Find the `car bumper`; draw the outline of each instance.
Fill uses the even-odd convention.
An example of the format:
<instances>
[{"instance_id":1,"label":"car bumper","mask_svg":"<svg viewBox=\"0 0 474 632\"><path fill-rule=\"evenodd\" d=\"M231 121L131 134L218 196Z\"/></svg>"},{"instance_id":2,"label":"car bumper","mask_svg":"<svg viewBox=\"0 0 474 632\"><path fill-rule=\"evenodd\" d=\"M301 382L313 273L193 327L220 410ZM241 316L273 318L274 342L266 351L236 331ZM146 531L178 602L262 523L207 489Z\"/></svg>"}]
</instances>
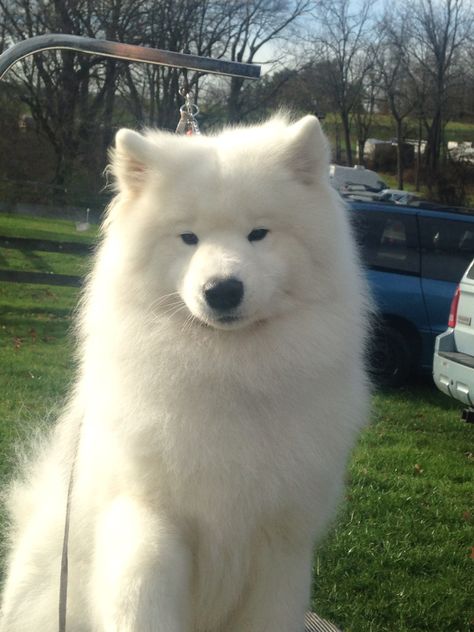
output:
<instances>
[{"instance_id":1,"label":"car bumper","mask_svg":"<svg viewBox=\"0 0 474 632\"><path fill-rule=\"evenodd\" d=\"M450 329L436 338L435 348L433 362L433 378L436 385L441 391L455 399L469 406L474 407L474 357L457 351L454 338L454 330Z\"/></svg>"}]
</instances>

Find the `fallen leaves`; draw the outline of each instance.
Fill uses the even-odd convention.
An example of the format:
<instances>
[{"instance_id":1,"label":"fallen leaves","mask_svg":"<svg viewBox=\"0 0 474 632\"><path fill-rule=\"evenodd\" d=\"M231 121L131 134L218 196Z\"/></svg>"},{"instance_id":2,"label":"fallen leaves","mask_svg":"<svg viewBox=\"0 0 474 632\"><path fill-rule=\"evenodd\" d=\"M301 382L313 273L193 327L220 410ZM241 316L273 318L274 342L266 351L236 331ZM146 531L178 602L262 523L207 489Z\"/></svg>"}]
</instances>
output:
<instances>
[{"instance_id":1,"label":"fallen leaves","mask_svg":"<svg viewBox=\"0 0 474 632\"><path fill-rule=\"evenodd\" d=\"M25 336L20 336L16 335L12 337L12 343L15 351L19 351L24 345L27 341L29 336L33 344L36 344L39 339L45 343L51 343L56 341L58 337L49 335L44 335L40 337L35 329L30 329L27 337L26 333Z\"/></svg>"}]
</instances>

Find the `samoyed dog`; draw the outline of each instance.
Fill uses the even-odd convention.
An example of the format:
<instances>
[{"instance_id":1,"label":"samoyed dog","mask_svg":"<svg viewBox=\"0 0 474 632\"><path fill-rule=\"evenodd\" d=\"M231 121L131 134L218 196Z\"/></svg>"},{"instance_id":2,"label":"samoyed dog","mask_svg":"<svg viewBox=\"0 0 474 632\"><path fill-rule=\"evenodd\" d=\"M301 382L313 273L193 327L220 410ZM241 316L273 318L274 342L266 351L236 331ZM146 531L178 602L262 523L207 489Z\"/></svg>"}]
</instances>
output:
<instances>
[{"instance_id":1,"label":"samoyed dog","mask_svg":"<svg viewBox=\"0 0 474 632\"><path fill-rule=\"evenodd\" d=\"M66 508L70 504L68 559L67 632L301 632L309 602L313 545L331 519L342 495L345 466L358 431L367 418L369 393L363 362L369 301L345 210L328 182L328 146L316 118L308 115L295 123L280 115L263 125L226 130L218 135L188 137L153 131L143 135L129 130L118 131L111 167L118 189L103 226L103 238L80 306L78 379L66 410L34 461L8 491L11 525L9 555L0 626L1 632L55 632L58 628L59 586ZM68 503L71 470L74 482Z\"/></svg>"}]
</instances>

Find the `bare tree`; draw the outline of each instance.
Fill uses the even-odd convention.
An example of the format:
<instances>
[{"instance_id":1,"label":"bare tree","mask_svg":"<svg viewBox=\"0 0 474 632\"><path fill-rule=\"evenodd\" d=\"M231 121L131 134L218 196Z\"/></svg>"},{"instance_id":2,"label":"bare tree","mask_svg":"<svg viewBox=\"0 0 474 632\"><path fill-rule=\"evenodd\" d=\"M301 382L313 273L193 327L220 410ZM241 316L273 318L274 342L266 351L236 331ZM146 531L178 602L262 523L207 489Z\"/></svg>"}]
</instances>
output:
<instances>
[{"instance_id":1,"label":"bare tree","mask_svg":"<svg viewBox=\"0 0 474 632\"><path fill-rule=\"evenodd\" d=\"M141 3L144 17L137 36L140 44L168 50L188 52L198 55L220 58L225 54L228 46L231 29L230 19L232 14L231 3L213 0L162 0L158 2L149 0ZM124 92L139 120L149 125L172 128L176 125L180 103L179 88L183 85L194 91L194 99L198 99L202 73L156 66L138 67L126 69L126 81L123 86Z\"/></svg>"},{"instance_id":2,"label":"bare tree","mask_svg":"<svg viewBox=\"0 0 474 632\"><path fill-rule=\"evenodd\" d=\"M452 89L460 75L460 59L463 48L472 35L473 21L472 2L468 0L412 0L405 2L403 15L406 29L409 29L410 39L409 53L413 62L412 74L417 86L428 87L425 93L419 95L420 108L427 134L427 146L425 154L427 168L432 177L436 174L440 160L443 130L446 119Z\"/></svg>"},{"instance_id":3,"label":"bare tree","mask_svg":"<svg viewBox=\"0 0 474 632\"><path fill-rule=\"evenodd\" d=\"M368 70L362 80L362 87L360 99L354 108L353 116L355 123L357 138L357 159L359 164L364 165L364 152L365 144L369 136L370 130L372 126L378 100L380 96L380 74L378 68L375 66ZM374 48L374 58L376 58L377 51Z\"/></svg>"},{"instance_id":4,"label":"bare tree","mask_svg":"<svg viewBox=\"0 0 474 632\"><path fill-rule=\"evenodd\" d=\"M408 116L413 113L418 104L419 96L413 78L412 59L409 54L409 34L404 17L388 10L381 21L380 26L383 36L383 42L377 60L380 76L380 84L390 112L395 122L397 146L397 168L398 188L403 190L404 182L404 145L406 133L406 121Z\"/></svg>"},{"instance_id":5,"label":"bare tree","mask_svg":"<svg viewBox=\"0 0 474 632\"><path fill-rule=\"evenodd\" d=\"M7 47L7 39L8 35L5 21L4 20L0 20L0 55Z\"/></svg>"},{"instance_id":6,"label":"bare tree","mask_svg":"<svg viewBox=\"0 0 474 632\"><path fill-rule=\"evenodd\" d=\"M356 105L360 104L363 92L365 76L374 66L374 48L368 44L374 39L372 11L376 0L365 0L361 3L356 3L352 0L322 0L316 16L318 27L313 37L313 44L315 51L315 58L325 62L327 77L327 84L332 93L333 104L340 117L343 129L347 163L352 166L353 162L351 139L351 116Z\"/></svg>"},{"instance_id":7,"label":"bare tree","mask_svg":"<svg viewBox=\"0 0 474 632\"><path fill-rule=\"evenodd\" d=\"M111 117L117 78L115 62L106 61L102 58L85 56L68 51L45 53L26 60L13 73L13 79L21 88L21 99L27 105L41 132L46 136L54 150L56 157L55 184L66 186L81 152L81 146L92 140L97 146L97 131L108 126L98 124L99 117L106 121ZM47 4L36 0L0 0L0 7L4 15L4 23L11 41L17 41L50 32L57 32L95 37L118 36L121 22L129 17L126 8L132 8L133 0L114 0L99 5L91 0L55 0ZM110 141L110 134L104 134L103 144ZM88 154L88 161L93 162L95 155Z\"/></svg>"},{"instance_id":8,"label":"bare tree","mask_svg":"<svg viewBox=\"0 0 474 632\"><path fill-rule=\"evenodd\" d=\"M28 107L39 128L54 149L56 160L55 183L65 186L76 166L83 160L87 168L100 174L107 148L111 142L117 113L124 123L156 125L171 128L176 125L180 103L178 89L184 82L198 95L201 74L165 67L136 65L66 52L49 52L25 61L13 75L13 82L21 86L21 98ZM5 17L2 23L11 42L50 32L71 33L208 56L221 57L229 44L231 7L222 0L103 0L97 3L93 0L0 0L0 9ZM122 107L117 108L117 99ZM127 115L127 110L136 116Z\"/></svg>"},{"instance_id":9,"label":"bare tree","mask_svg":"<svg viewBox=\"0 0 474 632\"><path fill-rule=\"evenodd\" d=\"M231 10L231 28L228 50L231 60L240 62L253 63L259 55L259 63L268 63L275 55L274 49L288 38L296 37L296 29L299 19L309 14L310 9L314 7L315 2L311 0L232 0L227 4ZM244 100L242 93L244 82L243 78L233 77L230 84L230 91L227 101L228 117L230 121L237 121L241 119L245 109Z\"/></svg>"}]
</instances>

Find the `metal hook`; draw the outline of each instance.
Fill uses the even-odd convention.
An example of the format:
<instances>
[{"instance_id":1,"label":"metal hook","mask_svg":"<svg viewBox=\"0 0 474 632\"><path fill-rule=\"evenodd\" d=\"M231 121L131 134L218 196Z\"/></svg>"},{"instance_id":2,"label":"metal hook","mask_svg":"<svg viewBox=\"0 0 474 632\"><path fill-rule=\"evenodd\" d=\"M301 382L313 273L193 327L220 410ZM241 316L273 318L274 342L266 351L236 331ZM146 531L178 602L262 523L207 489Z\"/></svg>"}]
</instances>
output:
<instances>
[{"instance_id":1,"label":"metal hook","mask_svg":"<svg viewBox=\"0 0 474 632\"><path fill-rule=\"evenodd\" d=\"M179 89L179 94L184 98L185 102L180 108L180 118L175 133L189 135L199 135L200 133L199 126L196 117L199 112L199 108L193 101L192 93L188 91L185 87Z\"/></svg>"}]
</instances>

